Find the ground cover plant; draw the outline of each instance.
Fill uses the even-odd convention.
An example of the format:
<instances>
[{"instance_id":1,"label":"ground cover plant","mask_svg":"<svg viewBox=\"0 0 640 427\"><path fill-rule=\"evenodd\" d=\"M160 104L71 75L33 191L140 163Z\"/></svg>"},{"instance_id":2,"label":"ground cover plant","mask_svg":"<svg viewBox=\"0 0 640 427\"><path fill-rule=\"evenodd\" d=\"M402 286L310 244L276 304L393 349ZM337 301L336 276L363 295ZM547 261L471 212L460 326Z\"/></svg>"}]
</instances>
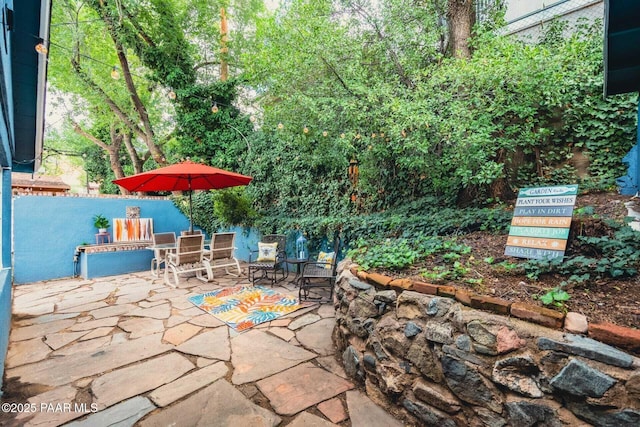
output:
<instances>
[{"instance_id":1,"label":"ground cover plant","mask_svg":"<svg viewBox=\"0 0 640 427\"><path fill-rule=\"evenodd\" d=\"M635 327L640 319L640 240L637 232L628 226L628 211L624 204L629 198L609 191L579 195L565 258L552 261L536 261L503 256L507 234L503 232L476 231L456 235L428 236L420 235L413 238L360 239L349 253L355 261L365 268L395 277L406 277L437 284L449 284L467 289L478 294L489 295L512 301L520 301L543 306L564 312L573 311L586 315L591 322L611 322L622 326Z\"/></svg>"}]
</instances>

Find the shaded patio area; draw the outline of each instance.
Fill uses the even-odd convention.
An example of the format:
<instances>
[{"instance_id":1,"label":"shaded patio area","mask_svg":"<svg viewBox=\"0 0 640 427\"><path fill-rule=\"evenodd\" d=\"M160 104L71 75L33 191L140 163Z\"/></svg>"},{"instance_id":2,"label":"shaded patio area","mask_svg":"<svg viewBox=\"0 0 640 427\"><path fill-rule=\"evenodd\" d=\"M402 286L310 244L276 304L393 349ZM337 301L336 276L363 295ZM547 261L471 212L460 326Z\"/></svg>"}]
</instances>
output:
<instances>
[{"instance_id":1,"label":"shaded patio area","mask_svg":"<svg viewBox=\"0 0 640 427\"><path fill-rule=\"evenodd\" d=\"M182 281L177 289L168 287L158 278L146 272L88 280L76 278L30 284L14 287L13 321L6 363L1 425L78 426L140 425L221 426L319 426L330 425L353 426L385 426L402 425L370 400L346 377L331 339L335 319L332 305L313 305L239 333L188 301L187 297L248 282L246 278L216 274L216 283L203 283L194 277ZM297 296L297 288L290 280L273 287L278 292Z\"/></svg>"}]
</instances>

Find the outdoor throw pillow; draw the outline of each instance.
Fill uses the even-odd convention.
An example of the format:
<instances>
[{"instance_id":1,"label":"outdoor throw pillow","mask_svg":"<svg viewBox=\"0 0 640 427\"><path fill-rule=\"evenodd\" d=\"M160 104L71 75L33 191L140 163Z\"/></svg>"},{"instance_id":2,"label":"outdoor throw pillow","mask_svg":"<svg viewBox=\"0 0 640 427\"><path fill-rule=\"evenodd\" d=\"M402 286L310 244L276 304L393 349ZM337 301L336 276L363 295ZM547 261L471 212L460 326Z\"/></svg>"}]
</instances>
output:
<instances>
[{"instance_id":1,"label":"outdoor throw pillow","mask_svg":"<svg viewBox=\"0 0 640 427\"><path fill-rule=\"evenodd\" d=\"M268 243L258 242L258 255L257 262L275 262L277 254L277 243Z\"/></svg>"},{"instance_id":2,"label":"outdoor throw pillow","mask_svg":"<svg viewBox=\"0 0 640 427\"><path fill-rule=\"evenodd\" d=\"M318 258L317 260L318 262L327 263L324 267L328 269L332 267L331 265L333 262L335 256L335 252L319 252Z\"/></svg>"}]
</instances>

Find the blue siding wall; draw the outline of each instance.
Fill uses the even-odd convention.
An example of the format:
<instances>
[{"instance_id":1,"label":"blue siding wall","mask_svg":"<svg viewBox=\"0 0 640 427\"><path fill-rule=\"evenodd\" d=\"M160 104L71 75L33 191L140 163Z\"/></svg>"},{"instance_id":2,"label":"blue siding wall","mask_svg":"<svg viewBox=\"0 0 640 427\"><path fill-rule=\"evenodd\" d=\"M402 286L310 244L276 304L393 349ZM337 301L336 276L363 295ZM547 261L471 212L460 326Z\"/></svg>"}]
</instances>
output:
<instances>
[{"instance_id":1,"label":"blue siding wall","mask_svg":"<svg viewBox=\"0 0 640 427\"><path fill-rule=\"evenodd\" d=\"M83 244L95 244L95 235L97 231L93 224L93 215L100 214L105 215L113 226L112 218L125 218L127 206L140 206L140 216L144 218L153 218L155 232L175 232L179 235L180 231L188 229L189 221L174 205L170 200L119 198L66 197L43 196L16 196L13 201L14 221L14 272L14 283L19 284L72 276L74 272L73 258L76 246ZM113 234L111 227L109 231Z\"/></svg>"}]
</instances>

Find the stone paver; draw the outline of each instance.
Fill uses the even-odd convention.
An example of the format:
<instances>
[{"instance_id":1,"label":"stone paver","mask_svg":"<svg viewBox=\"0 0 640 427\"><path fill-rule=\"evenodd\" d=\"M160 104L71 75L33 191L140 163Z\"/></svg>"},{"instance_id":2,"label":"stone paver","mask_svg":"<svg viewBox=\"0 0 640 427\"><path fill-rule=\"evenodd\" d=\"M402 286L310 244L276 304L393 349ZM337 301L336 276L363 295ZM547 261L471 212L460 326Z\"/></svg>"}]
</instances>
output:
<instances>
[{"instance_id":1,"label":"stone paver","mask_svg":"<svg viewBox=\"0 0 640 427\"><path fill-rule=\"evenodd\" d=\"M36 362L45 359L52 350L48 345L43 342L41 338L35 338L30 340L16 342L11 344L11 350L6 360L6 367L13 367Z\"/></svg>"},{"instance_id":2,"label":"stone paver","mask_svg":"<svg viewBox=\"0 0 640 427\"><path fill-rule=\"evenodd\" d=\"M101 327L93 330L87 334L82 336L80 339L82 341L90 340L96 338L103 337L108 335L112 332L114 328L112 327Z\"/></svg>"},{"instance_id":3,"label":"stone paver","mask_svg":"<svg viewBox=\"0 0 640 427\"><path fill-rule=\"evenodd\" d=\"M229 340L227 328L220 327L197 335L176 347L178 351L189 354L227 361L231 359Z\"/></svg>"},{"instance_id":4,"label":"stone paver","mask_svg":"<svg viewBox=\"0 0 640 427\"><path fill-rule=\"evenodd\" d=\"M201 426L234 427L244 426L259 427L275 427L281 422L281 418L267 410L258 406L247 399L244 395L225 380L221 379L184 400L152 414L140 422L139 427L174 426Z\"/></svg>"},{"instance_id":5,"label":"stone paver","mask_svg":"<svg viewBox=\"0 0 640 427\"><path fill-rule=\"evenodd\" d=\"M228 369L224 362L217 362L212 365L199 369L193 372L159 388L153 391L149 396L156 405L162 407L166 406L183 397L214 382L223 377L227 374Z\"/></svg>"},{"instance_id":6,"label":"stone paver","mask_svg":"<svg viewBox=\"0 0 640 427\"><path fill-rule=\"evenodd\" d=\"M203 314L189 320L189 323L199 326L215 328L216 327L224 326L226 324L210 314Z\"/></svg>"},{"instance_id":7,"label":"stone paver","mask_svg":"<svg viewBox=\"0 0 640 427\"><path fill-rule=\"evenodd\" d=\"M65 425L65 427L97 427L120 426L130 426L156 408L146 397L138 396L94 414L90 415L84 419L79 421L74 421Z\"/></svg>"},{"instance_id":8,"label":"stone paver","mask_svg":"<svg viewBox=\"0 0 640 427\"><path fill-rule=\"evenodd\" d=\"M61 320L18 328L12 329L10 338L11 342L27 340L39 337L43 337L48 334L55 333L67 328L75 324L75 320L71 319L65 319Z\"/></svg>"},{"instance_id":9,"label":"stone paver","mask_svg":"<svg viewBox=\"0 0 640 427\"><path fill-rule=\"evenodd\" d=\"M118 326L125 331L130 333L130 338L133 339L156 333L164 332L163 320L148 318L132 318L119 323Z\"/></svg>"},{"instance_id":10,"label":"stone paver","mask_svg":"<svg viewBox=\"0 0 640 427\"><path fill-rule=\"evenodd\" d=\"M148 360L141 363L107 373L95 380L91 387L92 393L95 397L95 401L100 409L113 405L113 404L164 385L178 378L195 367L188 359L175 353L171 353Z\"/></svg>"},{"instance_id":11,"label":"stone paver","mask_svg":"<svg viewBox=\"0 0 640 427\"><path fill-rule=\"evenodd\" d=\"M21 412L16 416L17 426L55 426L63 424L68 421L81 417L90 412L90 408L70 406L66 411L63 404L71 404L77 393L77 388L68 385L63 387L59 387L32 397L28 399L26 403L30 405L34 405L35 413L35 417L33 412Z\"/></svg>"},{"instance_id":12,"label":"stone paver","mask_svg":"<svg viewBox=\"0 0 640 427\"><path fill-rule=\"evenodd\" d=\"M334 398L318 404L318 410L329 419L332 423L339 423L343 421L348 418L348 416L341 400L337 398Z\"/></svg>"},{"instance_id":13,"label":"stone paver","mask_svg":"<svg viewBox=\"0 0 640 427\"><path fill-rule=\"evenodd\" d=\"M307 325L317 322L321 317L316 314L310 313L298 318L297 318L288 325L288 328L292 330L296 330L301 328Z\"/></svg>"},{"instance_id":14,"label":"stone paver","mask_svg":"<svg viewBox=\"0 0 640 427\"><path fill-rule=\"evenodd\" d=\"M371 399L359 391L348 391L346 395L347 397L347 405L352 427L402 427L402 424L383 409L375 404Z\"/></svg>"},{"instance_id":15,"label":"stone paver","mask_svg":"<svg viewBox=\"0 0 640 427\"><path fill-rule=\"evenodd\" d=\"M31 421L22 414L16 425L37 426L163 426L167 425L232 427L245 426L269 427L283 424L279 414L286 418L286 426L324 427L347 423L353 427L401 425L363 394L356 392L335 355L331 337L336 314L331 304L314 304L244 332L237 332L216 318L191 304L187 297L225 287L248 284L246 279L217 274L215 283L204 284L194 278L182 279L179 289L167 287L161 278L154 278L147 271L91 280L75 278L48 283L43 282L14 288L13 312L25 315L13 323L5 371L7 382L29 384L28 395L40 392L26 401L45 406ZM281 293L296 295L298 290L290 283L284 282L273 288ZM76 405L57 411L55 405Z\"/></svg>"},{"instance_id":16,"label":"stone paver","mask_svg":"<svg viewBox=\"0 0 640 427\"><path fill-rule=\"evenodd\" d=\"M234 369L232 384L242 384L255 381L266 377L312 359L316 356L313 353L290 344L263 331L251 330L231 340L232 352L232 362Z\"/></svg>"},{"instance_id":17,"label":"stone paver","mask_svg":"<svg viewBox=\"0 0 640 427\"><path fill-rule=\"evenodd\" d=\"M353 384L348 381L310 363L305 363L257 382L258 389L269 399L271 405L278 414L287 415L293 415L312 406L353 388ZM313 388L308 386L314 384Z\"/></svg>"},{"instance_id":18,"label":"stone paver","mask_svg":"<svg viewBox=\"0 0 640 427\"><path fill-rule=\"evenodd\" d=\"M63 358L48 359L40 362L7 370L6 378L18 377L21 382L27 382L52 386L67 384L81 378L94 375L163 353L169 350L173 347L160 342L160 333L112 346L106 346L97 352L89 351L70 354Z\"/></svg>"},{"instance_id":19,"label":"stone paver","mask_svg":"<svg viewBox=\"0 0 640 427\"><path fill-rule=\"evenodd\" d=\"M309 349L322 356L330 355L335 353L335 348L333 344L331 336L335 325L335 318L325 318L302 328L296 334L297 339L305 348Z\"/></svg>"},{"instance_id":20,"label":"stone paver","mask_svg":"<svg viewBox=\"0 0 640 427\"><path fill-rule=\"evenodd\" d=\"M97 328L106 327L112 327L118 324L119 317L107 317L100 319L91 321L87 321L82 323L78 323L72 326L69 330L74 332L81 331L85 331L92 330Z\"/></svg>"},{"instance_id":21,"label":"stone paver","mask_svg":"<svg viewBox=\"0 0 640 427\"><path fill-rule=\"evenodd\" d=\"M280 327L271 327L267 330L271 333L288 342L289 341L293 338L295 337L295 333L292 331L286 328Z\"/></svg>"},{"instance_id":22,"label":"stone paver","mask_svg":"<svg viewBox=\"0 0 640 427\"><path fill-rule=\"evenodd\" d=\"M80 314L76 312L77 313L53 314L48 314L36 317L32 317L15 322L15 324L21 327L24 326L28 326L37 324L48 323L53 321L74 318Z\"/></svg>"},{"instance_id":23,"label":"stone paver","mask_svg":"<svg viewBox=\"0 0 640 427\"><path fill-rule=\"evenodd\" d=\"M146 317L158 319L166 319L170 317L171 312L171 308L170 304L163 304L148 308L138 308L128 313L131 316Z\"/></svg>"},{"instance_id":24,"label":"stone paver","mask_svg":"<svg viewBox=\"0 0 640 427\"><path fill-rule=\"evenodd\" d=\"M52 350L56 350L63 347L68 344L87 334L89 331L79 331L81 332L56 333L47 335L45 341L44 341Z\"/></svg>"},{"instance_id":25,"label":"stone paver","mask_svg":"<svg viewBox=\"0 0 640 427\"><path fill-rule=\"evenodd\" d=\"M95 319L100 319L109 317L122 315L130 312L135 309L136 309L136 305L132 304L122 304L120 305L116 305L104 307L93 310L90 311L90 315Z\"/></svg>"},{"instance_id":26,"label":"stone paver","mask_svg":"<svg viewBox=\"0 0 640 427\"><path fill-rule=\"evenodd\" d=\"M289 427L327 427L336 426L336 425L308 412L303 412L294 418L292 422L287 425Z\"/></svg>"},{"instance_id":27,"label":"stone paver","mask_svg":"<svg viewBox=\"0 0 640 427\"><path fill-rule=\"evenodd\" d=\"M186 341L195 335L202 330L202 327L186 323L187 324L183 323L171 328L166 330L164 334L163 339L171 344L175 345L179 345Z\"/></svg>"}]
</instances>

